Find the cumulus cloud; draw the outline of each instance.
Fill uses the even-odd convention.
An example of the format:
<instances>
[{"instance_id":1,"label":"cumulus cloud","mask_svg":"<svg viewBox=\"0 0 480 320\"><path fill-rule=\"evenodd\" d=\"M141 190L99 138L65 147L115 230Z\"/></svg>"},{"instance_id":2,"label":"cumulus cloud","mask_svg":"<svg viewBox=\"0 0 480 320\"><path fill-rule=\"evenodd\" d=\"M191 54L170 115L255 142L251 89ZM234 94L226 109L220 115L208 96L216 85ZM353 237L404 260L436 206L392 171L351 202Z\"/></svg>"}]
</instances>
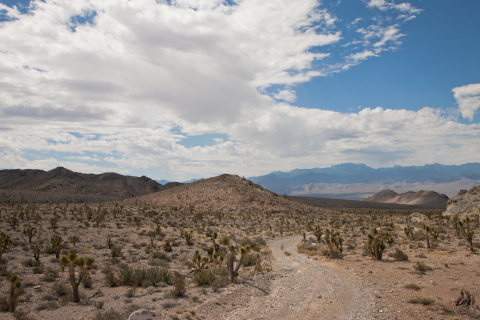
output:
<instances>
[{"instance_id":1,"label":"cumulus cloud","mask_svg":"<svg viewBox=\"0 0 480 320\"><path fill-rule=\"evenodd\" d=\"M472 121L476 112L480 107L480 84L471 84L452 89L455 98L459 106L461 113L463 117Z\"/></svg>"},{"instance_id":2,"label":"cumulus cloud","mask_svg":"<svg viewBox=\"0 0 480 320\"><path fill-rule=\"evenodd\" d=\"M345 36L336 25L343 21L315 0L242 0L231 5L219 0L134 1L120 0L34 0L27 15L0 4L11 20L0 24L0 168L31 168L50 169L59 165L83 172L115 171L126 174L137 168L151 168L171 172L171 179L181 179L230 172L247 176L265 173L273 168L281 170L347 161L382 165L394 163L416 164L443 159L448 163L480 157L471 151L478 142L478 124L462 125L447 119L436 110L427 108L419 111L370 109L348 114L317 109L300 108L290 105L296 100L295 86L316 77L338 72L399 45L402 34L398 20L356 20L354 34L361 39L344 39L361 48L349 48L341 55L329 53L328 48L341 43ZM186 148L180 140L207 133L225 134L226 139L216 138L212 146ZM373 8L409 15L419 13L411 6L378 1L367 3ZM459 138L463 145L452 153L448 146L457 144ZM275 91L269 96L266 89L274 85ZM32 150L39 154L35 159L28 155Z\"/></svg>"}]
</instances>

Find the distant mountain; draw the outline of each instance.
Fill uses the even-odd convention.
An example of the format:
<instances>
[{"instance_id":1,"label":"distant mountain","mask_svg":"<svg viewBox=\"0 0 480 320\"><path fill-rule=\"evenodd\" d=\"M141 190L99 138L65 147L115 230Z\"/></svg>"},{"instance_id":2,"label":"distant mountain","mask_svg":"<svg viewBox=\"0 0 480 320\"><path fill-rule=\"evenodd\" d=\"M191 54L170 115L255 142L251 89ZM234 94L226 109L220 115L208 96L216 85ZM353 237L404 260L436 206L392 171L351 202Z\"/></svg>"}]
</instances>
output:
<instances>
[{"instance_id":1,"label":"distant mountain","mask_svg":"<svg viewBox=\"0 0 480 320\"><path fill-rule=\"evenodd\" d=\"M480 163L471 163L460 165L448 165L434 164L422 166L398 166L376 169L369 167L364 164L345 163L326 168L298 169L287 172L273 172L264 176L252 177L248 179L278 194L284 194L300 196L312 196L360 200L377 193L387 188L399 192L427 190L431 190L453 196L461 189L468 189L480 183Z\"/></svg>"},{"instance_id":2,"label":"distant mountain","mask_svg":"<svg viewBox=\"0 0 480 320\"><path fill-rule=\"evenodd\" d=\"M169 183L172 182L167 180L161 179L163 180L154 180L158 183L164 185Z\"/></svg>"},{"instance_id":3,"label":"distant mountain","mask_svg":"<svg viewBox=\"0 0 480 320\"><path fill-rule=\"evenodd\" d=\"M151 179L144 176L140 177L126 176L115 173L89 174L77 173L62 167L59 167L49 171L31 169L23 170L18 169L14 170L0 170L0 190L9 192L9 194L21 194L40 199L47 199L52 198L59 199L59 195L64 195L64 198L69 198L77 200L81 199L85 201L89 201L97 199L110 200L122 199L140 196L167 189L174 186L181 185L181 183L170 183L162 185Z\"/></svg>"},{"instance_id":4,"label":"distant mountain","mask_svg":"<svg viewBox=\"0 0 480 320\"><path fill-rule=\"evenodd\" d=\"M364 199L364 201L371 202L387 203L394 204L415 205L428 207L433 208L446 208L449 199L446 195L431 191L426 191L422 190L417 192L410 191L405 193L399 194L389 189L385 189L378 193L373 196Z\"/></svg>"}]
</instances>

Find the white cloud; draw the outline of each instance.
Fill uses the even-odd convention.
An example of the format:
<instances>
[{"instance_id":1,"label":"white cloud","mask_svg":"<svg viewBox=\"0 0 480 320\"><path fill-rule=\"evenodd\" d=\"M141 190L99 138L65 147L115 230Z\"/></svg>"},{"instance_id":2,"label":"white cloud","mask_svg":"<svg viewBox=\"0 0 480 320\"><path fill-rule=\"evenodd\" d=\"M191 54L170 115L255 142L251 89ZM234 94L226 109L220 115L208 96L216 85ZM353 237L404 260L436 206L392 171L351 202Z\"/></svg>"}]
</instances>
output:
<instances>
[{"instance_id":1,"label":"white cloud","mask_svg":"<svg viewBox=\"0 0 480 320\"><path fill-rule=\"evenodd\" d=\"M459 106L461 113L463 117L472 121L476 112L480 107L480 84L472 84L458 87L457 87L452 90L454 92L454 96Z\"/></svg>"},{"instance_id":2,"label":"white cloud","mask_svg":"<svg viewBox=\"0 0 480 320\"><path fill-rule=\"evenodd\" d=\"M278 100L282 100L286 102L294 102L296 99L296 93L294 90L290 89L285 89L287 90L280 90L272 96Z\"/></svg>"}]
</instances>

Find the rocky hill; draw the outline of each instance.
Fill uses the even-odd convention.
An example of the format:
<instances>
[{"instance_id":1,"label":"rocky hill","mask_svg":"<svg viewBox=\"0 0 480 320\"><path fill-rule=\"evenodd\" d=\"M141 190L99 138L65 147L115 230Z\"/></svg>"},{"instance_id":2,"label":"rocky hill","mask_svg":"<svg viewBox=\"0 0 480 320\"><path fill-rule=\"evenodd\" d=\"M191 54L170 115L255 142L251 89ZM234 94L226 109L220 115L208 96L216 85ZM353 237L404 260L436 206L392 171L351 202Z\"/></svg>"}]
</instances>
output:
<instances>
[{"instance_id":1,"label":"rocky hill","mask_svg":"<svg viewBox=\"0 0 480 320\"><path fill-rule=\"evenodd\" d=\"M239 214L247 212L253 213L271 211L275 213L298 213L323 211L323 209L315 208L299 202L293 201L287 197L281 196L269 191L250 181L235 175L224 174L216 177L197 181L158 192L126 201L131 202L143 201L148 204L161 206L168 206L180 208L191 208L192 211L219 211Z\"/></svg>"},{"instance_id":2,"label":"rocky hill","mask_svg":"<svg viewBox=\"0 0 480 320\"><path fill-rule=\"evenodd\" d=\"M468 191L466 190L460 190L457 195L453 197L448 201L447 205L447 209L444 215L454 215L458 214L462 218L467 215L471 216L474 214L480 214L480 185L472 188Z\"/></svg>"},{"instance_id":3,"label":"rocky hill","mask_svg":"<svg viewBox=\"0 0 480 320\"><path fill-rule=\"evenodd\" d=\"M73 199L78 199L87 200L95 198L107 200L119 200L143 195L163 190L173 186L182 185L179 183L174 183L162 185L151 179L144 176L140 177L126 176L114 173L92 174L77 173L62 167L59 167L49 171L28 169L26 170L0 170L0 190L11 195L16 195L20 194L38 198L42 200L46 198L58 198L60 195L73 197Z\"/></svg>"},{"instance_id":4,"label":"rocky hill","mask_svg":"<svg viewBox=\"0 0 480 320\"><path fill-rule=\"evenodd\" d=\"M364 199L364 201L397 204L411 205L427 207L434 208L446 208L447 204L449 198L445 195L432 191L426 191L422 190L417 192L410 191L405 193L399 194L389 189L385 189L378 193L373 196Z\"/></svg>"}]
</instances>

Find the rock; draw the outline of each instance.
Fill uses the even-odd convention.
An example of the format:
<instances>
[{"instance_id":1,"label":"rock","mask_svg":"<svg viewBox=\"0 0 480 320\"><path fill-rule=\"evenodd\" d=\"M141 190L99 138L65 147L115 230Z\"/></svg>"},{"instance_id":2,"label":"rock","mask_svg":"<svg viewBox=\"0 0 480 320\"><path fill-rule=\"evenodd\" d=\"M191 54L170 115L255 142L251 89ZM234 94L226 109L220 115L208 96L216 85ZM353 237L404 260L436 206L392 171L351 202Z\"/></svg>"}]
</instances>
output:
<instances>
[{"instance_id":1,"label":"rock","mask_svg":"<svg viewBox=\"0 0 480 320\"><path fill-rule=\"evenodd\" d=\"M135 311L129 316L128 320L147 320L152 318L156 315L155 314L154 312L143 309L140 309Z\"/></svg>"}]
</instances>

